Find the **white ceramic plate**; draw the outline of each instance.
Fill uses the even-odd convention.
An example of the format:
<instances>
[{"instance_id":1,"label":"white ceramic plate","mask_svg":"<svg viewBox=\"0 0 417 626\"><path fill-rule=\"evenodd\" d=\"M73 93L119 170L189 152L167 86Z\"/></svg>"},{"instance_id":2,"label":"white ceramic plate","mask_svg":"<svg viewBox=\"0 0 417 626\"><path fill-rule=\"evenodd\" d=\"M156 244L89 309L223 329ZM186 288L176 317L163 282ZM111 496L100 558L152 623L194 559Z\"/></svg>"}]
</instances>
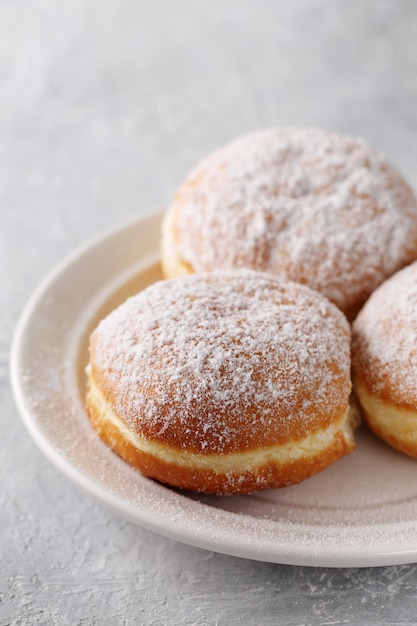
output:
<instances>
[{"instance_id":1,"label":"white ceramic plate","mask_svg":"<svg viewBox=\"0 0 417 626\"><path fill-rule=\"evenodd\" d=\"M417 461L396 452L363 430L358 435L358 448L354 453L318 475L296 486L239 497L194 496L170 489L143 477L120 459L99 440L91 428L84 409L85 380L84 369L87 362L87 343L89 334L98 321L124 299L161 277L158 256L160 213L155 213L137 219L102 235L71 256L41 285L28 304L17 327L12 350L11 373L15 397L23 419L32 437L49 459L72 480L101 501L129 519L160 534L200 547L242 557L285 564L346 567L398 564L417 561Z\"/></svg>"}]
</instances>

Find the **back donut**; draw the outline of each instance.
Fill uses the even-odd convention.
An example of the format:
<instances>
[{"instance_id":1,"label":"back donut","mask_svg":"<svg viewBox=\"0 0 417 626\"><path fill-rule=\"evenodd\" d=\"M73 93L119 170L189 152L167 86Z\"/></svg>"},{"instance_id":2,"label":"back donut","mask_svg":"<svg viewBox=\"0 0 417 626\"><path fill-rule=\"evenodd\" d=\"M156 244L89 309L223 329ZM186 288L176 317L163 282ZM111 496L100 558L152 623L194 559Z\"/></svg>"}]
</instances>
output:
<instances>
[{"instance_id":1,"label":"back donut","mask_svg":"<svg viewBox=\"0 0 417 626\"><path fill-rule=\"evenodd\" d=\"M212 153L194 169L179 188L165 218L162 229L162 264L166 277L173 277L188 273L245 268L263 271L307 285L325 295L352 320L371 292L386 278L417 258L417 199L407 183L388 161L374 151L362 140L317 129L273 128L244 136Z\"/></svg>"}]
</instances>

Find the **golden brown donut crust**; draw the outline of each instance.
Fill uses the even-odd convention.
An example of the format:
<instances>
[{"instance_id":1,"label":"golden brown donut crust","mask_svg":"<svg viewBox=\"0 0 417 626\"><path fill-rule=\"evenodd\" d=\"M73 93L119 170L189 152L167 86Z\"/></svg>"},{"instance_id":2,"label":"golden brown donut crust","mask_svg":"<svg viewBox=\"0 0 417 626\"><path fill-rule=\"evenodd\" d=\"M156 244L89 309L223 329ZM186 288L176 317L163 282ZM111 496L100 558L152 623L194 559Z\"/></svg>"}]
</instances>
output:
<instances>
[{"instance_id":1,"label":"golden brown donut crust","mask_svg":"<svg viewBox=\"0 0 417 626\"><path fill-rule=\"evenodd\" d=\"M243 271L201 274L156 283L127 302L103 320L91 336L90 349L88 410L93 424L102 438L130 463L146 474L179 487L220 493L236 493L297 482L321 469L353 449L348 403L350 391L350 328L343 314L318 293L300 285L255 272ZM155 454L123 440L123 427L141 442L200 459L214 460L250 452L261 455L258 469L247 472L228 470L228 477L206 468L193 471L187 466L176 466ZM261 462L272 450L292 444L302 446L310 434L324 437L317 448L285 463L285 470L276 463ZM104 413L110 409L114 417L109 420Z\"/></svg>"},{"instance_id":2,"label":"golden brown donut crust","mask_svg":"<svg viewBox=\"0 0 417 626\"><path fill-rule=\"evenodd\" d=\"M417 258L417 199L408 184L389 162L374 151L362 140L317 129L275 128L256 132L238 139L211 154L195 167L179 188L164 220L162 231L162 265L166 277L174 277L182 274L244 267L267 272L299 282L323 293L352 320L370 294L384 279Z\"/></svg>"}]
</instances>

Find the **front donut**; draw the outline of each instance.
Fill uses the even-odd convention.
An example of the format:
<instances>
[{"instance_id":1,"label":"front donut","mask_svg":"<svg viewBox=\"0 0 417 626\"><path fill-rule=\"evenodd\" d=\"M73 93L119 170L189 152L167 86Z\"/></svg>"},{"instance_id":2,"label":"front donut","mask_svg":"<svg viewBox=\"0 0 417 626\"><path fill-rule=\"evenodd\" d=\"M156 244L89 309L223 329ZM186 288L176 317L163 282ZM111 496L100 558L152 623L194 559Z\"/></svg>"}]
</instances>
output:
<instances>
[{"instance_id":1,"label":"front donut","mask_svg":"<svg viewBox=\"0 0 417 626\"><path fill-rule=\"evenodd\" d=\"M102 320L91 336L88 375L87 409L93 426L103 441L144 475L176 488L221 495L240 494L297 483L322 470L354 449L353 429L357 418L350 406L350 328L343 314L323 296L304 286L250 270L196 274L158 282L131 298Z\"/></svg>"}]
</instances>

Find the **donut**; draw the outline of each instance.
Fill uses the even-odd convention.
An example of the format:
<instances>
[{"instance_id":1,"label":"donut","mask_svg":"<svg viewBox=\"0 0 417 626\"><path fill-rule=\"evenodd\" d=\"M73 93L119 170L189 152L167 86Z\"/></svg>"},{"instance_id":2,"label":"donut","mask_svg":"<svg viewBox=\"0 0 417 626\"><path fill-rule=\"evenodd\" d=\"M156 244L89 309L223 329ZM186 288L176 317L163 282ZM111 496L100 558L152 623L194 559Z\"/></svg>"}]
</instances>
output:
<instances>
[{"instance_id":1,"label":"donut","mask_svg":"<svg viewBox=\"0 0 417 626\"><path fill-rule=\"evenodd\" d=\"M417 263L414 262L387 280L372 294L355 320L352 331L352 368L355 391L366 423L373 432L393 447L417 459Z\"/></svg>"},{"instance_id":2,"label":"donut","mask_svg":"<svg viewBox=\"0 0 417 626\"><path fill-rule=\"evenodd\" d=\"M322 293L340 308L352 320L371 292L385 279L417 258L417 199L410 187L390 163L360 139L316 129L290 128L271 128L241 137L209 155L192 171L179 188L163 219L161 241L163 275L169 278L191 273L246 268L266 272L304 284Z\"/></svg>"},{"instance_id":3,"label":"donut","mask_svg":"<svg viewBox=\"0 0 417 626\"><path fill-rule=\"evenodd\" d=\"M240 494L297 483L320 471L354 449L355 412L350 407L350 327L344 315L324 297L304 286L250 270L233 270L224 272L202 273L156 282L126 301L101 321L90 337L88 375L87 410L95 431L113 450L144 475L175 488L218 495Z\"/></svg>"}]
</instances>

